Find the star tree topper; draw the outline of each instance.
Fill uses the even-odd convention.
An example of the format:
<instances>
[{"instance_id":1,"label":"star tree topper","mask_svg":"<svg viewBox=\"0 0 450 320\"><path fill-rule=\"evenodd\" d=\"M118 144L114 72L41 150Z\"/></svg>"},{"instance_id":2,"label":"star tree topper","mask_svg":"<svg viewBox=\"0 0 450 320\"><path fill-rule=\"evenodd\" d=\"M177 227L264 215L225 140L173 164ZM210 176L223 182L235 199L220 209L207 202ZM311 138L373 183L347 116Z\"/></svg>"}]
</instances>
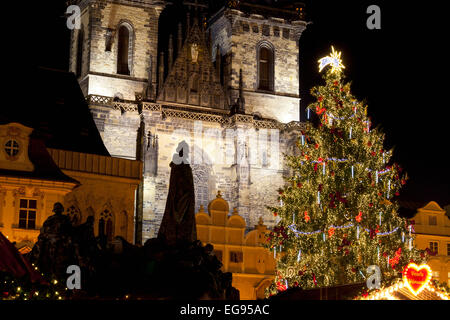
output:
<instances>
[{"instance_id":1,"label":"star tree topper","mask_svg":"<svg viewBox=\"0 0 450 320\"><path fill-rule=\"evenodd\" d=\"M341 53L336 51L332 45L332 51L331 55L320 59L318 62L319 62L319 72L321 72L327 65L331 65L333 67L332 68L331 72L335 72L338 73L342 71L342 69L345 69L345 66L342 64Z\"/></svg>"}]
</instances>

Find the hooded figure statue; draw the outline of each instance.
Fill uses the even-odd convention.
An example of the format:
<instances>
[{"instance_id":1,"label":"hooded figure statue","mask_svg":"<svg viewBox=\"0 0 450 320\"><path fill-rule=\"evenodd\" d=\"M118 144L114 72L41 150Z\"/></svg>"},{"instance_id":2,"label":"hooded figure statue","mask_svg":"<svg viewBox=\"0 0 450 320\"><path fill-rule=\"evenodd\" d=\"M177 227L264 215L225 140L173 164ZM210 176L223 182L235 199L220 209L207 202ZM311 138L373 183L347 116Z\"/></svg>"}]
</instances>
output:
<instances>
[{"instance_id":1,"label":"hooded figure statue","mask_svg":"<svg viewBox=\"0 0 450 320\"><path fill-rule=\"evenodd\" d=\"M193 242L197 239L195 215L195 196L192 170L188 161L189 149L187 143L183 140L179 145L170 165L171 171L169 186L169 190L163 219L158 234L158 238L170 245L174 245L180 242Z\"/></svg>"}]
</instances>

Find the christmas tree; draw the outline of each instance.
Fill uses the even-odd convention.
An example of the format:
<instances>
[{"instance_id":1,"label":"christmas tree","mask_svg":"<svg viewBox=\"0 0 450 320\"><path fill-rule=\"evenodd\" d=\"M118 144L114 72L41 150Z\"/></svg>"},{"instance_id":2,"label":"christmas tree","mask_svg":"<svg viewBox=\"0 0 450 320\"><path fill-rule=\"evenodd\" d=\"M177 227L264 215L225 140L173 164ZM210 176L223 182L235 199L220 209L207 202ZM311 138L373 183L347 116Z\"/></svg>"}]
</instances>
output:
<instances>
[{"instance_id":1,"label":"christmas tree","mask_svg":"<svg viewBox=\"0 0 450 320\"><path fill-rule=\"evenodd\" d=\"M289 287L298 286L304 289L365 282L368 275L366 269L373 264L380 268L382 285L386 286L399 277L404 267L412 260L419 264L425 258L413 245L413 231L407 220L398 216L398 205L395 200L400 188L406 183L407 176L397 164L391 163L392 150L383 150L384 135L379 128L372 129L370 120L367 115L367 108L350 93L350 84L344 82L343 69L340 53L335 52L333 47L332 55L320 60L320 70L325 69L324 76L325 85L312 88L312 95L318 100L308 107L308 113L317 113L318 124L314 125L309 122L306 130L298 137L296 155L287 155L286 160L290 173L284 188L279 190L279 207L268 207L279 220L269 236L267 246L273 253L277 262L277 272L275 281L269 291L274 294Z\"/></svg>"}]
</instances>

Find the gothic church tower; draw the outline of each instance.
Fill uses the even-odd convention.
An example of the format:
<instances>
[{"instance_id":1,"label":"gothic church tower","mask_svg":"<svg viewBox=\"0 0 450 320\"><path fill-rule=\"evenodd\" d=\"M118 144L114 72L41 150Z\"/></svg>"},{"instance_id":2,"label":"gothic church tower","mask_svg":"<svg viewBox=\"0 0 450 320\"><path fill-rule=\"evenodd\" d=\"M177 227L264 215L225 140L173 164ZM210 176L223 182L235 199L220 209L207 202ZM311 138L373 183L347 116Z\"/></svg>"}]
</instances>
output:
<instances>
[{"instance_id":1,"label":"gothic church tower","mask_svg":"<svg viewBox=\"0 0 450 320\"><path fill-rule=\"evenodd\" d=\"M299 71L299 43L300 37L307 25L304 19L303 4L295 1L285 1L286 5L279 4L284 1L228 1L229 5L224 7L210 18L210 29L213 41L213 47L212 59L221 58L223 66L222 76L225 87L229 94L231 101L236 101L240 98L245 100L245 109L246 113L277 120L283 123L300 120Z\"/></svg>"},{"instance_id":2,"label":"gothic church tower","mask_svg":"<svg viewBox=\"0 0 450 320\"><path fill-rule=\"evenodd\" d=\"M150 83L151 88L156 88L156 68L158 41L158 23L160 15L165 6L164 1L150 0L82 0L74 2L81 8L82 16L81 30L72 31L70 62L69 69L76 74L85 95L96 95L125 100L133 100L145 90Z\"/></svg>"}]
</instances>

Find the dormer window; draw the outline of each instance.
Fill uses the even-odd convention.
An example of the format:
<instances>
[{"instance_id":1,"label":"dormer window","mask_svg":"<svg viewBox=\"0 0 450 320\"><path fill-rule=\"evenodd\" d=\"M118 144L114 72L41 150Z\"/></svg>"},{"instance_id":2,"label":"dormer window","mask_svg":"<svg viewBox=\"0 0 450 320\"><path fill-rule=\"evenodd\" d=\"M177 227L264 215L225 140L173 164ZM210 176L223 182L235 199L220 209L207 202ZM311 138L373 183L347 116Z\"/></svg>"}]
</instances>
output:
<instances>
[{"instance_id":1,"label":"dormer window","mask_svg":"<svg viewBox=\"0 0 450 320\"><path fill-rule=\"evenodd\" d=\"M0 150L0 167L3 169L18 171L30 172L34 170L34 166L29 158L28 153L29 142L30 138L29 137L33 130L18 123L11 123L4 125L0 125L0 146L2 150Z\"/></svg>"},{"instance_id":2,"label":"dormer window","mask_svg":"<svg viewBox=\"0 0 450 320\"><path fill-rule=\"evenodd\" d=\"M5 145L5 149L4 149L7 155L13 158L15 158L18 154L20 150L19 143L15 140L8 140Z\"/></svg>"}]
</instances>

